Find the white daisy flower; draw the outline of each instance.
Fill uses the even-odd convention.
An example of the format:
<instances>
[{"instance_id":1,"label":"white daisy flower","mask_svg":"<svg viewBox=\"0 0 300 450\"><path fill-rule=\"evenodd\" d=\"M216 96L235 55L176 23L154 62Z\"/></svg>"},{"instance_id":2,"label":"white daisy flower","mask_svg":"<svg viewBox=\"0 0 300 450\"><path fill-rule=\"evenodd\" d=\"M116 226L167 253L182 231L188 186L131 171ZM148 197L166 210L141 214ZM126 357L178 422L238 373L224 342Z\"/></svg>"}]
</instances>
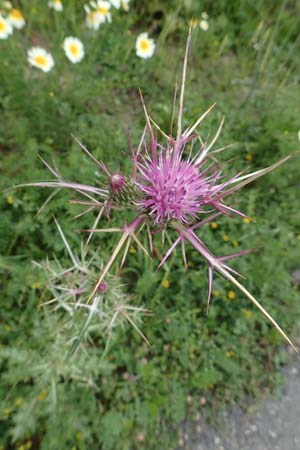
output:
<instances>
[{"instance_id":1,"label":"white daisy flower","mask_svg":"<svg viewBox=\"0 0 300 450\"><path fill-rule=\"evenodd\" d=\"M121 8L126 11L129 11L129 4L130 0L109 0L112 5L117 9L119 9Z\"/></svg>"},{"instance_id":2,"label":"white daisy flower","mask_svg":"<svg viewBox=\"0 0 300 450\"><path fill-rule=\"evenodd\" d=\"M88 5L84 5L84 7L86 14L86 21L88 28L96 30L99 28L100 24L99 17L95 11L91 9Z\"/></svg>"},{"instance_id":3,"label":"white daisy flower","mask_svg":"<svg viewBox=\"0 0 300 450\"><path fill-rule=\"evenodd\" d=\"M209 25L207 20L201 20L199 23L200 28L204 31L207 31L209 29Z\"/></svg>"},{"instance_id":4,"label":"white daisy flower","mask_svg":"<svg viewBox=\"0 0 300 450\"><path fill-rule=\"evenodd\" d=\"M3 3L3 7L6 9L12 9L12 7L13 7L11 2L9 1L4 1Z\"/></svg>"},{"instance_id":5,"label":"white daisy flower","mask_svg":"<svg viewBox=\"0 0 300 450\"><path fill-rule=\"evenodd\" d=\"M25 25L25 20L22 14L19 9L13 8L9 11L8 17L7 18L11 25L16 28L19 29L23 28Z\"/></svg>"},{"instance_id":6,"label":"white daisy flower","mask_svg":"<svg viewBox=\"0 0 300 450\"><path fill-rule=\"evenodd\" d=\"M49 53L44 49L40 47L32 47L32 48L28 50L28 62L33 66L38 68L44 72L48 72L52 69L54 65L54 61L52 55Z\"/></svg>"},{"instance_id":7,"label":"white daisy flower","mask_svg":"<svg viewBox=\"0 0 300 450\"><path fill-rule=\"evenodd\" d=\"M98 2L91 2L91 6L95 7L96 18L100 23L101 24L105 22L111 23L112 19L111 18L111 14L109 11L111 7L111 5L108 1L100 0L96 1Z\"/></svg>"},{"instance_id":8,"label":"white daisy flower","mask_svg":"<svg viewBox=\"0 0 300 450\"><path fill-rule=\"evenodd\" d=\"M149 39L148 37L148 33L144 32L146 33L142 33L137 37L136 44L136 55L141 58L149 58L153 55L155 48L155 44L153 39Z\"/></svg>"},{"instance_id":9,"label":"white daisy flower","mask_svg":"<svg viewBox=\"0 0 300 450\"><path fill-rule=\"evenodd\" d=\"M117 9L120 9L121 5L121 0L109 0L112 5Z\"/></svg>"},{"instance_id":10,"label":"white daisy flower","mask_svg":"<svg viewBox=\"0 0 300 450\"><path fill-rule=\"evenodd\" d=\"M128 10L129 12L129 6L130 0L121 0L121 6L123 10L127 12Z\"/></svg>"},{"instance_id":11,"label":"white daisy flower","mask_svg":"<svg viewBox=\"0 0 300 450\"><path fill-rule=\"evenodd\" d=\"M63 5L61 1L62 0L50 0L48 3L49 8L51 8L59 12L63 11Z\"/></svg>"},{"instance_id":12,"label":"white daisy flower","mask_svg":"<svg viewBox=\"0 0 300 450\"><path fill-rule=\"evenodd\" d=\"M0 39L7 39L9 35L13 33L13 29L10 23L0 14Z\"/></svg>"},{"instance_id":13,"label":"white daisy flower","mask_svg":"<svg viewBox=\"0 0 300 450\"><path fill-rule=\"evenodd\" d=\"M78 63L83 59L84 55L84 46L82 42L77 38L73 37L67 37L66 39L65 37L63 44L63 48L68 59L74 64Z\"/></svg>"}]
</instances>

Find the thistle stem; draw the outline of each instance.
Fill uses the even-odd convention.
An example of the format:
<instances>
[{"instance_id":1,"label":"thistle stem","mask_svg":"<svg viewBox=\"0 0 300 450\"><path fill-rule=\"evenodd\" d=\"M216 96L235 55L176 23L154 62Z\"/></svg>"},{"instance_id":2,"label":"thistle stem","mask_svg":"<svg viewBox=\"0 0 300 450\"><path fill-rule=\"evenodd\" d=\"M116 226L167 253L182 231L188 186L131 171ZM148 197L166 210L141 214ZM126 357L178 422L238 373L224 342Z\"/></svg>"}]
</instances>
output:
<instances>
[{"instance_id":1,"label":"thistle stem","mask_svg":"<svg viewBox=\"0 0 300 450\"><path fill-rule=\"evenodd\" d=\"M96 293L101 283L107 274L112 265L116 259L127 239L132 237L138 226L143 222L144 218L142 216L138 216L128 225L124 224L123 230L123 234L113 252L102 271L98 280L96 284L88 298L86 302L88 305Z\"/></svg>"},{"instance_id":2,"label":"thistle stem","mask_svg":"<svg viewBox=\"0 0 300 450\"><path fill-rule=\"evenodd\" d=\"M299 353L297 348L294 345L290 339L277 323L270 315L262 306L252 295L247 289L236 280L224 266L222 262L211 253L192 230L186 228L182 225L178 223L174 222L172 224L173 228L179 232L181 236L185 239L205 258L208 263L211 270L216 270L222 275L229 281L231 282L248 298L262 313L277 330L285 340L289 343L296 353Z\"/></svg>"}]
</instances>

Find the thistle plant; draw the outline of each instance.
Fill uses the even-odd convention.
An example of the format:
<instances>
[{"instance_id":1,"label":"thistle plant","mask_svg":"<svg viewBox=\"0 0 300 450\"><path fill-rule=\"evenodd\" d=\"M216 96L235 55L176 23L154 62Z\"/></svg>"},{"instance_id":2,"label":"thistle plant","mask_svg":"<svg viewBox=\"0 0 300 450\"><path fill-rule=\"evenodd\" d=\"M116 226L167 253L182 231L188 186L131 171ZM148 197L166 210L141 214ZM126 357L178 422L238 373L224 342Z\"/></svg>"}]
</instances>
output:
<instances>
[{"instance_id":1,"label":"thistle plant","mask_svg":"<svg viewBox=\"0 0 300 450\"><path fill-rule=\"evenodd\" d=\"M236 215L246 217L244 213L235 209L229 202L233 195L244 186L275 169L289 159L290 155L263 169L247 174L241 172L227 178L216 158L226 147L214 148L223 126L223 119L211 142L203 142L197 128L215 106L214 104L196 121L183 131L182 121L187 65L191 36L190 30L186 47L178 105L176 134L172 133L172 124L170 134L164 132L148 113L141 93L141 102L145 117L146 124L136 150L129 141L130 156L132 163L132 171L130 175L112 172L102 161L98 161L84 145L75 139L82 149L96 164L104 176L106 181L99 187L92 186L64 180L57 168L53 168L44 160L46 166L55 178L54 180L30 183L31 186L56 188L55 193L62 188L73 190L83 198L71 201L86 206L82 214L97 210L97 216L89 230L84 230L88 235L85 246L85 251L91 244L93 233L118 233L120 237L108 260L104 265L92 289L84 291L86 308L93 305L100 289L107 278L114 263L118 261L120 270L125 263L130 245L134 242L150 259L153 252L153 235L161 233L163 242L166 231L171 229L175 238L159 263L157 269L163 266L177 246L181 247L183 263L187 271L188 265L185 247L190 244L206 262L208 270L207 311L210 303L214 273L217 272L242 292L261 312L291 346L297 350L289 338L278 324L238 279L241 275L228 264L230 260L249 253L255 249L248 249L222 256L215 256L202 240L199 232L203 226L219 216L232 217ZM108 228L98 228L100 220L109 218L111 210L124 209L134 211L135 217L131 222ZM145 239L141 238L143 232L146 237L147 245L144 244ZM174 105L177 103L175 94Z\"/></svg>"},{"instance_id":2,"label":"thistle plant","mask_svg":"<svg viewBox=\"0 0 300 450\"><path fill-rule=\"evenodd\" d=\"M112 332L116 326L121 326L127 321L147 343L148 341L138 327L137 323L142 315L150 312L146 309L131 305L129 296L124 291L124 287L120 277L109 274L105 282L101 282L91 304L86 304L84 300L97 280L97 275L104 267L98 251L87 252L82 244L80 257L73 252L58 222L54 219L64 245L70 259L70 265L63 267L59 260L50 261L47 257L45 261L33 263L44 271L47 279L47 289L52 293L52 298L39 306L51 306L54 311L63 310L69 314L71 320L67 326L72 328L75 334L70 343L70 347L67 357L75 353L84 340L91 339L91 334L99 335L99 331L107 337L106 350L108 346ZM90 257L87 253L93 253Z\"/></svg>"}]
</instances>

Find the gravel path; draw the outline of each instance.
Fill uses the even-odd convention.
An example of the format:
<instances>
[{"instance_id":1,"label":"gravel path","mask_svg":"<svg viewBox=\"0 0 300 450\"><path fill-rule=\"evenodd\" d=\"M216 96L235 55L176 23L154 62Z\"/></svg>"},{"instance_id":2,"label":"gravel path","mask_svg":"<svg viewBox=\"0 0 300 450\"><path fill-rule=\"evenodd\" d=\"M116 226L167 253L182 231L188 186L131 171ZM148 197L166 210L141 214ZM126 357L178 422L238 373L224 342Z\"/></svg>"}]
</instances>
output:
<instances>
[{"instance_id":1,"label":"gravel path","mask_svg":"<svg viewBox=\"0 0 300 450\"><path fill-rule=\"evenodd\" d=\"M295 359L283 369L283 373L285 380L281 393L281 398L277 399L268 399L254 411L252 415L247 415L243 413L237 408L222 414L218 428L213 428L207 425L200 419L198 423L188 424L184 425L179 449L192 450L300 450L300 357Z\"/></svg>"}]
</instances>

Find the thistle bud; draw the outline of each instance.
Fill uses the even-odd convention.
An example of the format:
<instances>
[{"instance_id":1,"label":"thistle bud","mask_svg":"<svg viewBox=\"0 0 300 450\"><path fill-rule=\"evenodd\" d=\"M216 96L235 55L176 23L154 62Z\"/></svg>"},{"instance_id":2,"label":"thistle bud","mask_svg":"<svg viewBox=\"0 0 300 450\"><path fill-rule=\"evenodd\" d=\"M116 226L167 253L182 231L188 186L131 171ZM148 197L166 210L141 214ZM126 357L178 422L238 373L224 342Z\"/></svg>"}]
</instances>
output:
<instances>
[{"instance_id":1,"label":"thistle bud","mask_svg":"<svg viewBox=\"0 0 300 450\"><path fill-rule=\"evenodd\" d=\"M122 189L126 182L126 178L122 175L118 173L114 174L109 178L109 183L112 193L114 193L119 191Z\"/></svg>"},{"instance_id":2,"label":"thistle bud","mask_svg":"<svg viewBox=\"0 0 300 450\"><path fill-rule=\"evenodd\" d=\"M121 174L115 173L109 177L109 183L112 201L118 207L129 207L136 202L141 199L141 193L133 183Z\"/></svg>"}]
</instances>

